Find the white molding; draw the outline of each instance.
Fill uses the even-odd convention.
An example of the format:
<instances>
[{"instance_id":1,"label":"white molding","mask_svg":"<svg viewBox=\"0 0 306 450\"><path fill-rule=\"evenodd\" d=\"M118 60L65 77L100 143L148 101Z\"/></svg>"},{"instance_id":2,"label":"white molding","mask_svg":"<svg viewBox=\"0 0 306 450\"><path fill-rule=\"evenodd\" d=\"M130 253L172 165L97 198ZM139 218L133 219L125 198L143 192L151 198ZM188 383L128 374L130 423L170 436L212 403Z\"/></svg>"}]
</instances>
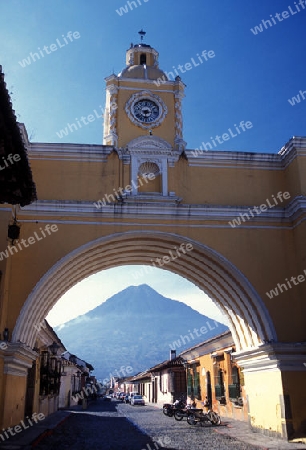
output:
<instances>
[{"instance_id":1,"label":"white molding","mask_svg":"<svg viewBox=\"0 0 306 450\"><path fill-rule=\"evenodd\" d=\"M3 353L0 357L3 358L4 367L3 374L25 377L28 375L28 369L32 367L32 363L38 356L36 352L26 345L22 343L16 342L9 342L8 347Z\"/></svg>"},{"instance_id":2,"label":"white molding","mask_svg":"<svg viewBox=\"0 0 306 450\"><path fill-rule=\"evenodd\" d=\"M106 86L106 91L108 91L110 95L112 95L117 94L119 90L118 86L117 86L114 84L110 84Z\"/></svg>"},{"instance_id":3,"label":"white molding","mask_svg":"<svg viewBox=\"0 0 306 450\"><path fill-rule=\"evenodd\" d=\"M206 206L201 205L181 204L179 198L169 196L169 202L165 203L157 195L152 197L149 202L147 197L135 196L128 197L123 204L108 204L102 208L98 209L94 205L98 200L91 202L58 201L46 200L39 200L21 208L18 215L22 221L22 216L38 215L51 216L58 216L62 217L64 209L68 216L87 217L96 217L97 214L110 217L114 217L117 211L121 211L121 218L135 216L156 216L173 218L174 213L177 218L204 221L225 221L227 222L239 217L239 214L248 213L248 209L254 206L244 207L212 205ZM302 217L306 212L306 197L300 196L294 198L285 208L277 207L268 210L236 226L236 230L242 227L260 228L263 223L275 223L280 222L280 226L284 224L290 225ZM136 180L138 171L139 164L148 160L145 158L141 157L134 160L136 161L132 168L132 179ZM150 158L154 163L159 158ZM228 223L227 228L232 227Z\"/></svg>"},{"instance_id":4,"label":"white molding","mask_svg":"<svg viewBox=\"0 0 306 450\"><path fill-rule=\"evenodd\" d=\"M216 351L221 350L225 352L226 347L233 346L234 344L233 338L230 331L223 333L222 337L216 336L209 339L205 341L205 334L203 337L204 342L197 344L190 348L181 352L178 356L182 356L185 359L190 359L194 357L200 357L212 353ZM213 320L211 318L208 322L213 325ZM203 326L207 325L205 323Z\"/></svg>"},{"instance_id":5,"label":"white molding","mask_svg":"<svg viewBox=\"0 0 306 450\"><path fill-rule=\"evenodd\" d=\"M30 143L29 139L28 138L28 134L24 123L18 123L19 128L23 143L26 149L29 147Z\"/></svg>"},{"instance_id":6,"label":"white molding","mask_svg":"<svg viewBox=\"0 0 306 450\"><path fill-rule=\"evenodd\" d=\"M142 91L144 87L136 87L139 86L139 79L125 78L124 79L120 78L120 80L129 81L135 82L135 86L127 87L129 86L120 86L119 84L119 90L127 90L135 92L136 91ZM175 90L162 89L158 89L155 83L153 82L157 80L154 80L142 79L141 82L143 84L153 84L155 85L151 87L154 89L154 92L163 93L169 93L174 94ZM173 86L174 81L169 81L161 83L163 85L171 84Z\"/></svg>"},{"instance_id":7,"label":"white molding","mask_svg":"<svg viewBox=\"0 0 306 450\"><path fill-rule=\"evenodd\" d=\"M132 154L136 154L147 155L148 157L152 156L152 154L155 156L162 156L167 157L167 155L172 162L173 159L177 161L179 159L180 153L178 150L174 149L168 150L170 149L164 149L155 147L147 148L138 148L134 147L130 152Z\"/></svg>"},{"instance_id":8,"label":"white molding","mask_svg":"<svg viewBox=\"0 0 306 450\"><path fill-rule=\"evenodd\" d=\"M235 169L244 168L275 170L283 170L290 165L297 156L306 157L306 138L300 138L299 140L291 141L283 152L278 154L256 153L236 152L213 150L203 150L203 153L196 156L192 154L197 149L186 149L185 152L190 167L200 167L236 168Z\"/></svg>"},{"instance_id":9,"label":"white molding","mask_svg":"<svg viewBox=\"0 0 306 450\"><path fill-rule=\"evenodd\" d=\"M73 161L106 162L111 152L115 150L115 146L103 145L64 144L54 143L53 144L37 143L31 143L28 149L28 154L30 161L32 160Z\"/></svg>"},{"instance_id":10,"label":"white molding","mask_svg":"<svg viewBox=\"0 0 306 450\"><path fill-rule=\"evenodd\" d=\"M299 148L303 148L306 149L306 137L300 136L294 136L280 149L279 153L280 155L284 155L288 153L291 149L296 147L297 145Z\"/></svg>"},{"instance_id":11,"label":"white molding","mask_svg":"<svg viewBox=\"0 0 306 450\"><path fill-rule=\"evenodd\" d=\"M142 149L148 149L152 151L159 150L166 150L171 152L173 150L171 144L169 143L165 140L157 136L141 136L134 139L127 144L127 147L129 151L135 150L138 151L142 151Z\"/></svg>"},{"instance_id":12,"label":"white molding","mask_svg":"<svg viewBox=\"0 0 306 450\"><path fill-rule=\"evenodd\" d=\"M104 78L105 81L108 82L112 81L117 82L118 78L118 76L117 75L113 73L113 74L110 75Z\"/></svg>"},{"instance_id":13,"label":"white molding","mask_svg":"<svg viewBox=\"0 0 306 450\"><path fill-rule=\"evenodd\" d=\"M108 220L107 222L97 218L89 222L86 218L73 220L54 219L52 213L52 223L60 225L84 225L107 226L135 227L135 229L143 229L143 224L136 220L140 217L144 217L147 218L147 216L142 216L141 213L142 209L139 209L139 212L128 218L126 217L118 220L118 214L122 212L118 209L116 210L117 214L114 213L103 215L103 220ZM224 224L222 225L216 224L191 224L187 222L175 224L176 229L186 229L186 227L193 229L225 229L229 227ZM293 226L270 226L248 227L252 229L271 230L293 230L306 220L306 218ZM166 223L158 223L158 228L166 230L168 229L173 230L173 223L170 222L171 218L169 214L169 222ZM151 228L156 229L157 223L153 221L156 218L152 215L150 218L153 222L146 222L146 228ZM19 221L23 223L38 223L33 219L25 219ZM40 223L50 223L50 219L48 220L41 218L39 218Z\"/></svg>"},{"instance_id":14,"label":"white molding","mask_svg":"<svg viewBox=\"0 0 306 450\"><path fill-rule=\"evenodd\" d=\"M186 149L185 152L190 167L205 167L228 168L242 169L279 170L283 170L287 167L298 157L306 157L306 138L293 138L283 147L282 152L277 154L255 153L236 152L224 151L203 151L204 154L196 157L192 155L193 149ZM28 143L27 147L29 159L68 161L84 161L97 162L101 161L106 162L109 154L116 149L114 146L104 145L96 145L61 143Z\"/></svg>"},{"instance_id":15,"label":"white molding","mask_svg":"<svg viewBox=\"0 0 306 450\"><path fill-rule=\"evenodd\" d=\"M161 162L162 166L162 193L164 197L168 196L168 163L166 159L164 157Z\"/></svg>"},{"instance_id":16,"label":"white molding","mask_svg":"<svg viewBox=\"0 0 306 450\"><path fill-rule=\"evenodd\" d=\"M274 342L257 347L257 349L251 349L233 353L232 355L235 361L243 368L244 373L281 370L279 371L301 371L306 372L306 366L303 364L306 363L306 342L290 343L272 343Z\"/></svg>"}]
</instances>

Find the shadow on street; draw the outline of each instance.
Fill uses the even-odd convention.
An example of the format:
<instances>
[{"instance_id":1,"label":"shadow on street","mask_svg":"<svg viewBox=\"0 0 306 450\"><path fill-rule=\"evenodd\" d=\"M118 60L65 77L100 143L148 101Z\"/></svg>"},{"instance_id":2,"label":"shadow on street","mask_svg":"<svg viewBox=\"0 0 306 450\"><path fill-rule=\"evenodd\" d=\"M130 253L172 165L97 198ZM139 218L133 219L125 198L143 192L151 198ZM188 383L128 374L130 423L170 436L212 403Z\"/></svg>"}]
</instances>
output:
<instances>
[{"instance_id":1,"label":"shadow on street","mask_svg":"<svg viewBox=\"0 0 306 450\"><path fill-rule=\"evenodd\" d=\"M88 449L117 450L157 450L162 448L165 450L174 450L169 447L161 447L156 443L147 435L142 432L126 418L117 416L116 401L109 402L100 399L91 402L86 410L72 408L71 415L58 426L48 436L48 433L31 446L37 450L61 449L82 450Z\"/></svg>"}]
</instances>

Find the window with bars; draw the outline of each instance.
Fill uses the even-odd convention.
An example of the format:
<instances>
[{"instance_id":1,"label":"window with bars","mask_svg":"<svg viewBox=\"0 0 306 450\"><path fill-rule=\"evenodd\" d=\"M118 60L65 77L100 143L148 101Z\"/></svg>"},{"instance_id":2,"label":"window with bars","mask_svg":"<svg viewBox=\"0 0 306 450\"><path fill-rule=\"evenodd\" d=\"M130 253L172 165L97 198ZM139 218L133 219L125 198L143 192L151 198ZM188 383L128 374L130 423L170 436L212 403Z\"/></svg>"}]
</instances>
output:
<instances>
[{"instance_id":1,"label":"window with bars","mask_svg":"<svg viewBox=\"0 0 306 450\"><path fill-rule=\"evenodd\" d=\"M190 369L188 369L187 376L187 395L188 397L192 397L193 395L193 376Z\"/></svg>"},{"instance_id":2,"label":"window with bars","mask_svg":"<svg viewBox=\"0 0 306 450\"><path fill-rule=\"evenodd\" d=\"M78 375L73 374L71 378L71 385L72 395L74 395L81 391L80 386L80 378L76 376Z\"/></svg>"},{"instance_id":3,"label":"window with bars","mask_svg":"<svg viewBox=\"0 0 306 450\"><path fill-rule=\"evenodd\" d=\"M39 395L43 396L50 395L58 395L60 387L61 367L61 361L54 357L50 357L49 351L42 351L40 359L40 391Z\"/></svg>"},{"instance_id":4,"label":"window with bars","mask_svg":"<svg viewBox=\"0 0 306 450\"><path fill-rule=\"evenodd\" d=\"M175 373L175 378L174 382L175 384L175 389L174 389L176 393L185 393L186 396L186 377L185 370L181 371L179 371Z\"/></svg>"},{"instance_id":5,"label":"window with bars","mask_svg":"<svg viewBox=\"0 0 306 450\"><path fill-rule=\"evenodd\" d=\"M231 401L237 401L237 400L240 396L240 382L239 371L237 367L236 366L232 366L231 371L231 385L230 383L228 387L229 391L229 397Z\"/></svg>"},{"instance_id":6,"label":"window with bars","mask_svg":"<svg viewBox=\"0 0 306 450\"><path fill-rule=\"evenodd\" d=\"M224 377L224 374L222 369L218 369L215 378L215 396L217 400L223 400L225 397Z\"/></svg>"},{"instance_id":7,"label":"window with bars","mask_svg":"<svg viewBox=\"0 0 306 450\"><path fill-rule=\"evenodd\" d=\"M188 368L187 377L187 395L192 398L195 398L199 400L201 399L201 398L200 375L195 364L193 366Z\"/></svg>"},{"instance_id":8,"label":"window with bars","mask_svg":"<svg viewBox=\"0 0 306 450\"><path fill-rule=\"evenodd\" d=\"M207 399L209 403L210 407L212 404L212 390L211 379L211 375L210 371L207 371L206 376L206 393Z\"/></svg>"},{"instance_id":9,"label":"window with bars","mask_svg":"<svg viewBox=\"0 0 306 450\"><path fill-rule=\"evenodd\" d=\"M168 374L164 373L161 372L159 378L160 392L164 393L163 394L167 393L168 387L169 382L167 376L168 378Z\"/></svg>"}]
</instances>

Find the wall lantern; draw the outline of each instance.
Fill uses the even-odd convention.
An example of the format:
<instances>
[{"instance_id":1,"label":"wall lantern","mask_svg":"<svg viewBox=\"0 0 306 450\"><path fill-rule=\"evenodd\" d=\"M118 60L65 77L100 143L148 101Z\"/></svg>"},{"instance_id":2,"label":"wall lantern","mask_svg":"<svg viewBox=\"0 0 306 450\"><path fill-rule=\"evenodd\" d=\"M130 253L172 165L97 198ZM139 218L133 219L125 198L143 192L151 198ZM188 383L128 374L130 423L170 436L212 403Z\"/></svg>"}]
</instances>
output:
<instances>
[{"instance_id":1,"label":"wall lantern","mask_svg":"<svg viewBox=\"0 0 306 450\"><path fill-rule=\"evenodd\" d=\"M20 233L20 227L17 223L15 218L14 221L14 223L10 225L8 225L8 238L12 241L12 245L14 245L14 241L18 239L19 239Z\"/></svg>"},{"instance_id":2,"label":"wall lantern","mask_svg":"<svg viewBox=\"0 0 306 450\"><path fill-rule=\"evenodd\" d=\"M50 349L50 350L53 356L56 356L59 348L61 347L54 341L53 342L48 348Z\"/></svg>"},{"instance_id":3,"label":"wall lantern","mask_svg":"<svg viewBox=\"0 0 306 450\"><path fill-rule=\"evenodd\" d=\"M3 340L7 342L8 342L9 338L9 332L8 328L5 328L3 334Z\"/></svg>"},{"instance_id":4,"label":"wall lantern","mask_svg":"<svg viewBox=\"0 0 306 450\"><path fill-rule=\"evenodd\" d=\"M74 364L77 364L77 357L74 355L70 355L69 360L71 362Z\"/></svg>"}]
</instances>

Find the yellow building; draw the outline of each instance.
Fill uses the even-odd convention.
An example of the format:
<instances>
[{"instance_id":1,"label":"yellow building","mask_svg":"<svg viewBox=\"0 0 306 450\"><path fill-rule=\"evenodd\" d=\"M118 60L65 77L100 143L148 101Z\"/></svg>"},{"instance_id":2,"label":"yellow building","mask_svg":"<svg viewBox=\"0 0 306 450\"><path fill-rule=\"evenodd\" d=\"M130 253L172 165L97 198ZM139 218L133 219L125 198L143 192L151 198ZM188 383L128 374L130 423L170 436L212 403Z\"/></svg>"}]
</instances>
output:
<instances>
[{"instance_id":1,"label":"yellow building","mask_svg":"<svg viewBox=\"0 0 306 450\"><path fill-rule=\"evenodd\" d=\"M90 372L93 368L89 363L68 352L63 344L47 321L44 320L38 330L37 338L33 349L37 354L37 358L32 363L32 367L28 369L24 417L31 417L33 413L37 414L41 413L46 417L59 409L66 408L77 404L79 399L78 394L82 392L88 384Z\"/></svg>"},{"instance_id":2,"label":"yellow building","mask_svg":"<svg viewBox=\"0 0 306 450\"><path fill-rule=\"evenodd\" d=\"M37 335L37 339L33 350L39 354L34 362L33 360L32 367L28 370L26 396L25 415L30 417L33 413L42 413L46 417L50 414L58 410L61 384L62 364L60 354L67 350L47 321L43 321Z\"/></svg>"},{"instance_id":3,"label":"yellow building","mask_svg":"<svg viewBox=\"0 0 306 450\"><path fill-rule=\"evenodd\" d=\"M6 427L19 422L24 414L27 371L35 357L36 325L40 323L65 291L89 275L105 269L127 264L146 264L172 271L188 279L208 294L228 318L236 350L234 357L242 368L249 407L248 418L254 429L287 439L306 436L305 414L306 392L300 388L305 384L306 365L305 302L306 220L306 138L294 137L276 154L261 154L209 151L200 153L186 148L183 133L182 104L184 85L180 78L170 81L158 65L158 52L143 42L126 50L126 67L120 74L106 77L106 108L103 145L30 143L25 128L21 129L37 189L38 201L16 210L16 219L20 229L19 241L7 241L7 227L13 217L7 204L0 210L1 224L0 235L1 305L0 330L8 329L10 337L7 350L0 351L0 426Z\"/></svg>"},{"instance_id":4,"label":"yellow building","mask_svg":"<svg viewBox=\"0 0 306 450\"><path fill-rule=\"evenodd\" d=\"M244 384L244 378L240 368L234 360L235 346L230 332L228 331L214 337L192 347L181 353L180 356L186 361L187 371L186 375L187 379L187 400L190 404L195 401L197 408L203 408L205 400L208 405L222 417L231 417L237 420L248 420L248 400Z\"/></svg>"}]
</instances>

